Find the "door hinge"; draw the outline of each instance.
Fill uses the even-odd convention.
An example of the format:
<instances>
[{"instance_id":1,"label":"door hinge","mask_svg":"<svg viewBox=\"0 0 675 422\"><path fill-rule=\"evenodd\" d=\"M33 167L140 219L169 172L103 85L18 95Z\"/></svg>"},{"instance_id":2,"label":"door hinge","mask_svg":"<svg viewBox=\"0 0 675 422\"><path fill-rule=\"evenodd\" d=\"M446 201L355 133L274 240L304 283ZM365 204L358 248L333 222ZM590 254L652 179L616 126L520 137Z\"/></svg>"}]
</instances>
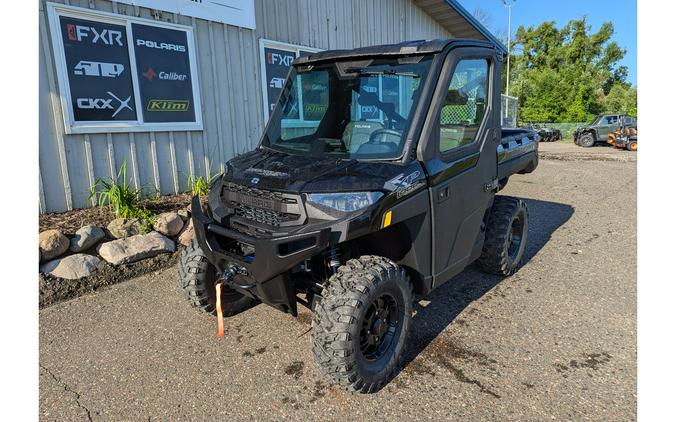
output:
<instances>
[{"instance_id":1,"label":"door hinge","mask_svg":"<svg viewBox=\"0 0 675 422\"><path fill-rule=\"evenodd\" d=\"M487 192L494 191L498 189L499 185L499 181L496 177L495 179L489 182L484 185L484 191Z\"/></svg>"}]
</instances>

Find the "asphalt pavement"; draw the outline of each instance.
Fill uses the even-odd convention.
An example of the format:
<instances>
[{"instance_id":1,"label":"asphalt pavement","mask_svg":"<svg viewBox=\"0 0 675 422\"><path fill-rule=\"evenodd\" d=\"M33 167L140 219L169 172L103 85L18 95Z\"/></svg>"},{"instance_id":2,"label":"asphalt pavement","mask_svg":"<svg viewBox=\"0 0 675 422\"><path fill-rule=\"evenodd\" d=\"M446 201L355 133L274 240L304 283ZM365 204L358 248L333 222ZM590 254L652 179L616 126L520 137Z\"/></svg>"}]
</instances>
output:
<instances>
[{"instance_id":1,"label":"asphalt pavement","mask_svg":"<svg viewBox=\"0 0 675 422\"><path fill-rule=\"evenodd\" d=\"M526 198L530 213L530 232L525 264L515 275L504 279L484 275L472 267L419 301L413 320L413 334L404 367L391 383L374 395L352 395L327 384L314 365L310 349L311 313L302 309L298 320L262 305L225 320L225 338L216 337L216 318L191 309L176 288L176 270L171 268L40 310L40 419L47 421L84 420L130 421L143 420L428 420L635 420L636 414L636 154L604 147L585 149L566 143L541 144L543 159L534 174L513 176L503 193Z\"/></svg>"}]
</instances>

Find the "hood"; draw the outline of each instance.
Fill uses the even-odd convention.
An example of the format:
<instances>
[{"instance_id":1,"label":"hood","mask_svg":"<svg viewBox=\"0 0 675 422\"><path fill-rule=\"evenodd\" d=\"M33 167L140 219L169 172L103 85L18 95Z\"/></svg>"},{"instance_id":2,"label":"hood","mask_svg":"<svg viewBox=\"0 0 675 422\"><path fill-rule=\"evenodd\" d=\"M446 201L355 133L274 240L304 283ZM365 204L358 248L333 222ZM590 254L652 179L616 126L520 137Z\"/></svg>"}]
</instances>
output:
<instances>
[{"instance_id":1,"label":"hood","mask_svg":"<svg viewBox=\"0 0 675 422\"><path fill-rule=\"evenodd\" d=\"M290 154L261 148L255 150L232 159L227 164L227 170L222 179L238 184L261 189L296 193L362 191L383 190L386 182L401 173L407 166L399 164L379 161L361 162L351 159L327 158L321 158Z\"/></svg>"}]
</instances>

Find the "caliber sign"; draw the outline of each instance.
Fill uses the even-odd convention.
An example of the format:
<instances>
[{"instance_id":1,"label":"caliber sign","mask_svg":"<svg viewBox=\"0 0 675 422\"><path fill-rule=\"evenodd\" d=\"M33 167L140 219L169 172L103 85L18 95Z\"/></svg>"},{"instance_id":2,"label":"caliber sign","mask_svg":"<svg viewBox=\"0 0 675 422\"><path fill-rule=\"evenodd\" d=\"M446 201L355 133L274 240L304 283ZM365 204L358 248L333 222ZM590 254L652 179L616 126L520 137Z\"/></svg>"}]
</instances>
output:
<instances>
[{"instance_id":1,"label":"caliber sign","mask_svg":"<svg viewBox=\"0 0 675 422\"><path fill-rule=\"evenodd\" d=\"M195 122L195 114L187 36L184 31L161 27L132 23L136 64L144 122Z\"/></svg>"},{"instance_id":2,"label":"caliber sign","mask_svg":"<svg viewBox=\"0 0 675 422\"><path fill-rule=\"evenodd\" d=\"M129 72L130 64L125 26L60 16L61 34L64 48L74 120L83 122L90 121L133 121L137 118L131 73Z\"/></svg>"}]
</instances>

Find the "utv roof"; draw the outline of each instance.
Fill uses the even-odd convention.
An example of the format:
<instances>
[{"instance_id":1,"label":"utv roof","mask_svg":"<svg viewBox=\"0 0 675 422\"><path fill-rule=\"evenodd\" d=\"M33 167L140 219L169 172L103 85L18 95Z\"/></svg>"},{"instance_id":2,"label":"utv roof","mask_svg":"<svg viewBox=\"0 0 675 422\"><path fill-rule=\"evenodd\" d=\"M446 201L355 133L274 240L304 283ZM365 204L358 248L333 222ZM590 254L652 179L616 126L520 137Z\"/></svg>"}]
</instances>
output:
<instances>
[{"instance_id":1,"label":"utv roof","mask_svg":"<svg viewBox=\"0 0 675 422\"><path fill-rule=\"evenodd\" d=\"M332 50L322 51L298 58L294 61L294 65L301 65L340 60L352 58L361 58L386 55L394 56L438 53L444 49L447 45L452 44L493 48L501 52L501 49L492 42L478 40L456 39L436 39L432 40L424 40L408 41L396 44L381 45L364 47L347 50Z\"/></svg>"}]
</instances>

